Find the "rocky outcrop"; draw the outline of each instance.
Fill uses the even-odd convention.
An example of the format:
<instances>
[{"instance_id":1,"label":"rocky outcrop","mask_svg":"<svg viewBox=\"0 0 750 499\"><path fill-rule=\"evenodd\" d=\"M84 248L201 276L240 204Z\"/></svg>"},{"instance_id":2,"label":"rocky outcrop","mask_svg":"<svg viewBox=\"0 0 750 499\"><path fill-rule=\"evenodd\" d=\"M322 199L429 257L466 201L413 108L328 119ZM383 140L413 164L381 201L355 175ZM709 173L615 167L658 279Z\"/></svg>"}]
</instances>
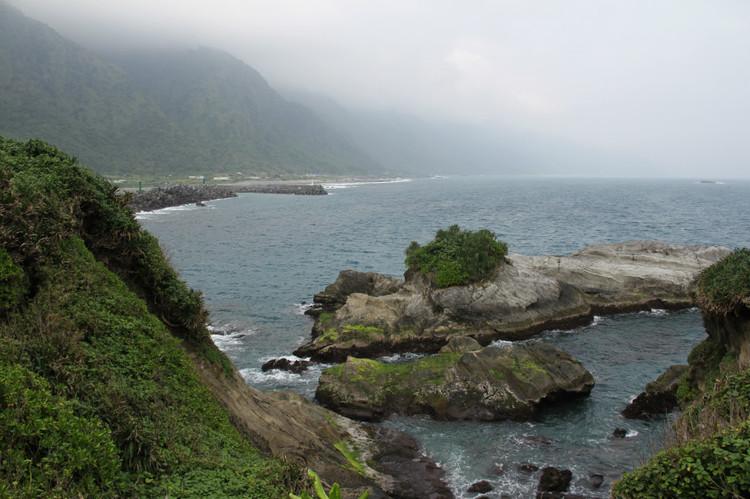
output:
<instances>
[{"instance_id":1,"label":"rocky outcrop","mask_svg":"<svg viewBox=\"0 0 750 499\"><path fill-rule=\"evenodd\" d=\"M262 392L247 385L236 370L229 378L215 366L193 356L197 368L202 380L232 416L233 424L260 449L275 456L312 468L328 483L338 482L342 488L344 497L357 497L363 490L370 490L370 498L396 497L416 499L427 498L452 498L453 494L444 482L444 471L430 459L422 455L415 440L402 432L352 421L313 403L299 395L289 392Z\"/></svg>"},{"instance_id":2,"label":"rocky outcrop","mask_svg":"<svg viewBox=\"0 0 750 499\"><path fill-rule=\"evenodd\" d=\"M667 371L661 375L655 380L646 385L645 391L639 394L622 412L623 416L630 419L649 419L655 416L663 415L675 409L678 405L677 392L678 386L687 372L689 366L685 365L675 365L669 367Z\"/></svg>"},{"instance_id":3,"label":"rocky outcrop","mask_svg":"<svg viewBox=\"0 0 750 499\"><path fill-rule=\"evenodd\" d=\"M656 241L630 241L615 244L591 245L569 256L514 256L515 261L524 261L529 267L557 280L568 284L580 290L596 313L617 312L650 308L679 308L693 305L696 301L693 295L695 279L700 271L715 263L731 252L725 247L695 245L689 246L673 245Z\"/></svg>"},{"instance_id":4,"label":"rocky outcrop","mask_svg":"<svg viewBox=\"0 0 750 499\"><path fill-rule=\"evenodd\" d=\"M129 205L135 212L156 210L168 207L190 204L196 204L211 200L234 197L237 196L232 190L222 187L207 185L194 186L192 185L175 185L168 187L160 187L137 193L132 194L129 201Z\"/></svg>"},{"instance_id":5,"label":"rocky outcrop","mask_svg":"<svg viewBox=\"0 0 750 499\"><path fill-rule=\"evenodd\" d=\"M567 354L546 343L534 342L501 347L490 346L477 351L471 348L463 353L455 351L457 345L449 344L452 350L413 361L389 364L370 359L350 358L343 364L327 369L321 376L316 397L322 404L341 414L358 419L377 421L391 414L428 414L437 419L460 420L478 420L525 419L535 414L543 404L589 394L594 384L593 377L580 363Z\"/></svg>"},{"instance_id":6,"label":"rocky outcrop","mask_svg":"<svg viewBox=\"0 0 750 499\"><path fill-rule=\"evenodd\" d=\"M487 280L475 284L438 289L419 272L407 272L403 281L375 274L344 271L334 284L315 297L317 319L311 340L296 351L297 355L320 360L341 362L348 356L369 357L411 351L435 353L454 336L470 336L485 345L496 339L515 340L527 338L545 329L574 327L588 323L595 314L621 312L652 308L676 308L693 305L694 279L701 270L728 253L726 248L703 246L673 246L655 242L631 242L618 244L591 246L573 255L561 257L533 257L513 255Z\"/></svg>"}]
</instances>

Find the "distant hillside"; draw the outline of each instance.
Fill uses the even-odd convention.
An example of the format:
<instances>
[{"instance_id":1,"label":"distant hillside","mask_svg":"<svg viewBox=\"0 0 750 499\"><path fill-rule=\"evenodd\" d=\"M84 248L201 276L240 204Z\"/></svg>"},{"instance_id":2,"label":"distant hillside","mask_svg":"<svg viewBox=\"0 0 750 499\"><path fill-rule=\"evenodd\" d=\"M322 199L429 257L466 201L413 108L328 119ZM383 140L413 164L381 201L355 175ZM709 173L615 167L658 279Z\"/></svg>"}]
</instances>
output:
<instances>
[{"instance_id":1,"label":"distant hillside","mask_svg":"<svg viewBox=\"0 0 750 499\"><path fill-rule=\"evenodd\" d=\"M94 54L67 40L45 25L29 18L0 0L0 134L21 138L40 137L69 150L100 171L110 173L193 173L235 171L253 173L378 173L379 166L346 138L325 124L303 106L286 101L268 85L259 73L242 62L222 52L206 49L127 55L111 61Z\"/></svg>"},{"instance_id":2,"label":"distant hillside","mask_svg":"<svg viewBox=\"0 0 750 499\"><path fill-rule=\"evenodd\" d=\"M449 174L561 174L598 175L602 165L632 164L635 158L627 158L590 147L522 128L501 130L492 126L425 119L395 111L346 108L328 97L297 90L286 90L285 95L315 111L327 124L351 140L356 146L393 173L420 175Z\"/></svg>"}]
</instances>

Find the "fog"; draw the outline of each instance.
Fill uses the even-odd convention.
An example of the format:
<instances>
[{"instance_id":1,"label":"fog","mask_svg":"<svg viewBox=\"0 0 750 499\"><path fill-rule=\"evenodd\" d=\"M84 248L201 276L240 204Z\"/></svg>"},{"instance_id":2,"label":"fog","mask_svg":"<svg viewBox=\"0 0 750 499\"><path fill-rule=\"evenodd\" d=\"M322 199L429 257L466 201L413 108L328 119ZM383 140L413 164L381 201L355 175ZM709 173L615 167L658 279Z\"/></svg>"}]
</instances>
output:
<instances>
[{"instance_id":1,"label":"fog","mask_svg":"<svg viewBox=\"0 0 750 499\"><path fill-rule=\"evenodd\" d=\"M544 148L547 141L580 153L582 165L588 150L608 159L583 172L612 176L750 177L750 3L745 0L703 1L681 0L637 0L483 1L463 2L443 0L422 1L296 0L127 0L11 0L15 6L81 44L100 50L180 45L205 45L225 50L259 70L275 88L326 95L348 108L398 112L496 134L500 137L535 137L519 147ZM570 157L563 173L579 173Z\"/></svg>"}]
</instances>

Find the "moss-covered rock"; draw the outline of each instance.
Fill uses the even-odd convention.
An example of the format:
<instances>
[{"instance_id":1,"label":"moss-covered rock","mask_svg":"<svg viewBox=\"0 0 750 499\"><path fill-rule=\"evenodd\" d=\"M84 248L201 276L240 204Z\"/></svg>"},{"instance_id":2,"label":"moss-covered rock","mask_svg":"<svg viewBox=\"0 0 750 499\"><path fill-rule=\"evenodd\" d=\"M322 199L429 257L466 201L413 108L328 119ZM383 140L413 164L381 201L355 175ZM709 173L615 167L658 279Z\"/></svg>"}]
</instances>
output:
<instances>
[{"instance_id":1,"label":"moss-covered rock","mask_svg":"<svg viewBox=\"0 0 750 499\"><path fill-rule=\"evenodd\" d=\"M379 420L390 414L428 414L438 419L471 419L476 420L523 419L531 416L546 402L589 394L594 384L593 377L582 365L564 352L544 343L534 343L500 347L487 347L480 350L470 349L464 353L448 351L409 362L386 363L375 360L350 357L344 364L327 369L321 376L316 398L326 406L347 416L368 420Z\"/></svg>"}]
</instances>

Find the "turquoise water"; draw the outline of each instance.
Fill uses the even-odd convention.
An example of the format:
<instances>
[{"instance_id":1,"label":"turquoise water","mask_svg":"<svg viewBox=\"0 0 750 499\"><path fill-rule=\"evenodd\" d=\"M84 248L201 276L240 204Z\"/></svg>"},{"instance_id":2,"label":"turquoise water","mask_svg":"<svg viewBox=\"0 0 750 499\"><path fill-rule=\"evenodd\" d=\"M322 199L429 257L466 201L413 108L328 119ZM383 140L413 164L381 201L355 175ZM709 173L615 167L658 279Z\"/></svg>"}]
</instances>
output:
<instances>
[{"instance_id":1,"label":"turquoise water","mask_svg":"<svg viewBox=\"0 0 750 499\"><path fill-rule=\"evenodd\" d=\"M676 243L702 243L750 247L750 181L727 181L722 184L704 184L691 180L650 180L459 177L330 189L331 195L322 197L246 194L234 199L211 202L209 208L183 207L141 215L142 224L158 236L171 260L191 286L203 292L218 333L214 340L233 360L249 383L263 389L292 389L312 397L321 368L300 376L283 373L262 373L259 368L266 359L288 354L309 335L311 321L302 314L302 305L346 268L396 274L403 273L403 251L411 240L428 241L437 229L455 223L472 228L488 227L509 243L512 252L531 254L565 254L592 243L654 238ZM671 364L685 362L688 351L705 336L697 310L669 313L658 311L601 318L589 326L570 331L544 333L540 340L553 342L580 359L598 381L589 399L554 409L535 422L472 423L435 422L425 418L395 418L385 423L415 434L427 452L445 467L458 496L476 479L489 479L501 491L517 498L531 495L538 476L517 471L516 464L554 465L573 469L575 492L605 496L610 483L624 471L642 462L662 441L665 424L660 421L647 423L622 420L618 412L649 381ZM588 477L592 472L605 475L605 485L597 493L588 489ZM629 437L621 441L608 437L617 426L629 429Z\"/></svg>"}]
</instances>

